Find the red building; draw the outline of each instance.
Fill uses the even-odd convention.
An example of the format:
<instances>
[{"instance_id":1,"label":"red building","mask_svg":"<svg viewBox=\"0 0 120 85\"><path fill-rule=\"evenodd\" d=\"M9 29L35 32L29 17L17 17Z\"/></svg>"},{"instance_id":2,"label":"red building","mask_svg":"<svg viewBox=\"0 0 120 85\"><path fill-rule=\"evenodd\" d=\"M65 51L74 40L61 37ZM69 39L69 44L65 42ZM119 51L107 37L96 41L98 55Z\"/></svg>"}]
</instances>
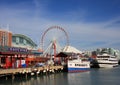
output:
<instances>
[{"instance_id":1,"label":"red building","mask_svg":"<svg viewBox=\"0 0 120 85\"><path fill-rule=\"evenodd\" d=\"M27 61L26 63L26 58L30 56L30 55L34 55L33 54L30 50L23 48L12 47L4 46L5 47L1 46L0 47L0 58L1 62L0 63L1 68L12 68L27 67L28 65Z\"/></svg>"},{"instance_id":2,"label":"red building","mask_svg":"<svg viewBox=\"0 0 120 85\"><path fill-rule=\"evenodd\" d=\"M37 48L37 45L28 37L24 35L20 34L11 34L13 33L7 30L0 29L0 67L3 68L15 68L28 67L30 63L31 65L32 61L34 63L39 62L43 62L47 60L46 58L43 58L37 57L38 56L43 52L39 52Z\"/></svg>"},{"instance_id":3,"label":"red building","mask_svg":"<svg viewBox=\"0 0 120 85\"><path fill-rule=\"evenodd\" d=\"M12 44L12 32L11 32L7 30L0 29L0 45L3 46L11 46Z\"/></svg>"}]
</instances>

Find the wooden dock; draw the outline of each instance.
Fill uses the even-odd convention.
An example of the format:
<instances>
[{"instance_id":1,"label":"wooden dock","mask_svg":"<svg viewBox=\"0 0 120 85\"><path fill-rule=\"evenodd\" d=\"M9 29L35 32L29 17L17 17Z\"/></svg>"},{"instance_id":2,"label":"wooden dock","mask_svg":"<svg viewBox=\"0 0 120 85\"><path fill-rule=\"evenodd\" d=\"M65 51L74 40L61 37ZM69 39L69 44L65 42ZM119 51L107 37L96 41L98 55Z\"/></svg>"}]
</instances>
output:
<instances>
[{"instance_id":1,"label":"wooden dock","mask_svg":"<svg viewBox=\"0 0 120 85\"><path fill-rule=\"evenodd\" d=\"M30 74L34 73L39 74L40 72L45 73L49 72L62 71L63 70L63 66L43 66L45 67L40 67L28 68L24 68L10 69L0 69L0 77L2 75L3 76L12 75L13 77L12 78L14 79L14 75L18 74L22 74L20 75L25 74L27 75L28 73L32 73Z\"/></svg>"}]
</instances>

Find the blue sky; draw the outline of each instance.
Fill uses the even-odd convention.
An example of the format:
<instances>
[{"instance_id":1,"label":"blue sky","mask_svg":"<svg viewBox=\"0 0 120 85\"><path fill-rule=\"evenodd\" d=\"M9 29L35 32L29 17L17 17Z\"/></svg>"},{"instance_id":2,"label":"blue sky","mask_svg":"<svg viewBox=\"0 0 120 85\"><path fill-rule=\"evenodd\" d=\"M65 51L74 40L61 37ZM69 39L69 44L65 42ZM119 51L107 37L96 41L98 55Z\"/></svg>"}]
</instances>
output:
<instances>
[{"instance_id":1,"label":"blue sky","mask_svg":"<svg viewBox=\"0 0 120 85\"><path fill-rule=\"evenodd\" d=\"M7 25L9 24L9 30L13 32L14 33L19 33L24 34L31 38L34 42L39 45L40 44L40 40L43 33L46 29L52 26L56 25L60 26L66 30L69 36L69 39L70 45L75 47L81 50L90 50L103 47L111 47L116 49L120 49L120 0L0 0L0 27L7 29Z\"/></svg>"}]
</instances>

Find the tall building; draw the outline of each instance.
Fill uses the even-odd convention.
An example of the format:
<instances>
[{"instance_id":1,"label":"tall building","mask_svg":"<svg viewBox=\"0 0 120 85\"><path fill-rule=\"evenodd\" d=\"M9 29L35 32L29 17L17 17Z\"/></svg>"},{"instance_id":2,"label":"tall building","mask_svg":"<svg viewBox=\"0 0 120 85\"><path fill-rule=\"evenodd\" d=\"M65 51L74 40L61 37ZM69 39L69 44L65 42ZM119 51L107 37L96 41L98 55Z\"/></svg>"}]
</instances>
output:
<instances>
[{"instance_id":1,"label":"tall building","mask_svg":"<svg viewBox=\"0 0 120 85\"><path fill-rule=\"evenodd\" d=\"M8 31L9 30L0 29L0 46L11 46L12 44L12 32Z\"/></svg>"}]
</instances>

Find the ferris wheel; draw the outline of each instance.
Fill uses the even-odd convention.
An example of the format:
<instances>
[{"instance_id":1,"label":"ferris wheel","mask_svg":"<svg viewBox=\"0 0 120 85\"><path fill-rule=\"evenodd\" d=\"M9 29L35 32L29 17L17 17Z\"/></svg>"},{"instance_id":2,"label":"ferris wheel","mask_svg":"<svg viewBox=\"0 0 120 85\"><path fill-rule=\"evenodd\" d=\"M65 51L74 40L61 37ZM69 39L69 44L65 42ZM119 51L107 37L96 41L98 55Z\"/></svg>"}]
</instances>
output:
<instances>
[{"instance_id":1,"label":"ferris wheel","mask_svg":"<svg viewBox=\"0 0 120 85\"><path fill-rule=\"evenodd\" d=\"M69 45L69 38L67 33L62 27L58 26L51 26L53 27L49 27L43 34L41 40L41 47L43 51L43 54L49 54L53 55L53 53L55 57L56 53L60 52L61 51L62 51L63 48Z\"/></svg>"}]
</instances>

